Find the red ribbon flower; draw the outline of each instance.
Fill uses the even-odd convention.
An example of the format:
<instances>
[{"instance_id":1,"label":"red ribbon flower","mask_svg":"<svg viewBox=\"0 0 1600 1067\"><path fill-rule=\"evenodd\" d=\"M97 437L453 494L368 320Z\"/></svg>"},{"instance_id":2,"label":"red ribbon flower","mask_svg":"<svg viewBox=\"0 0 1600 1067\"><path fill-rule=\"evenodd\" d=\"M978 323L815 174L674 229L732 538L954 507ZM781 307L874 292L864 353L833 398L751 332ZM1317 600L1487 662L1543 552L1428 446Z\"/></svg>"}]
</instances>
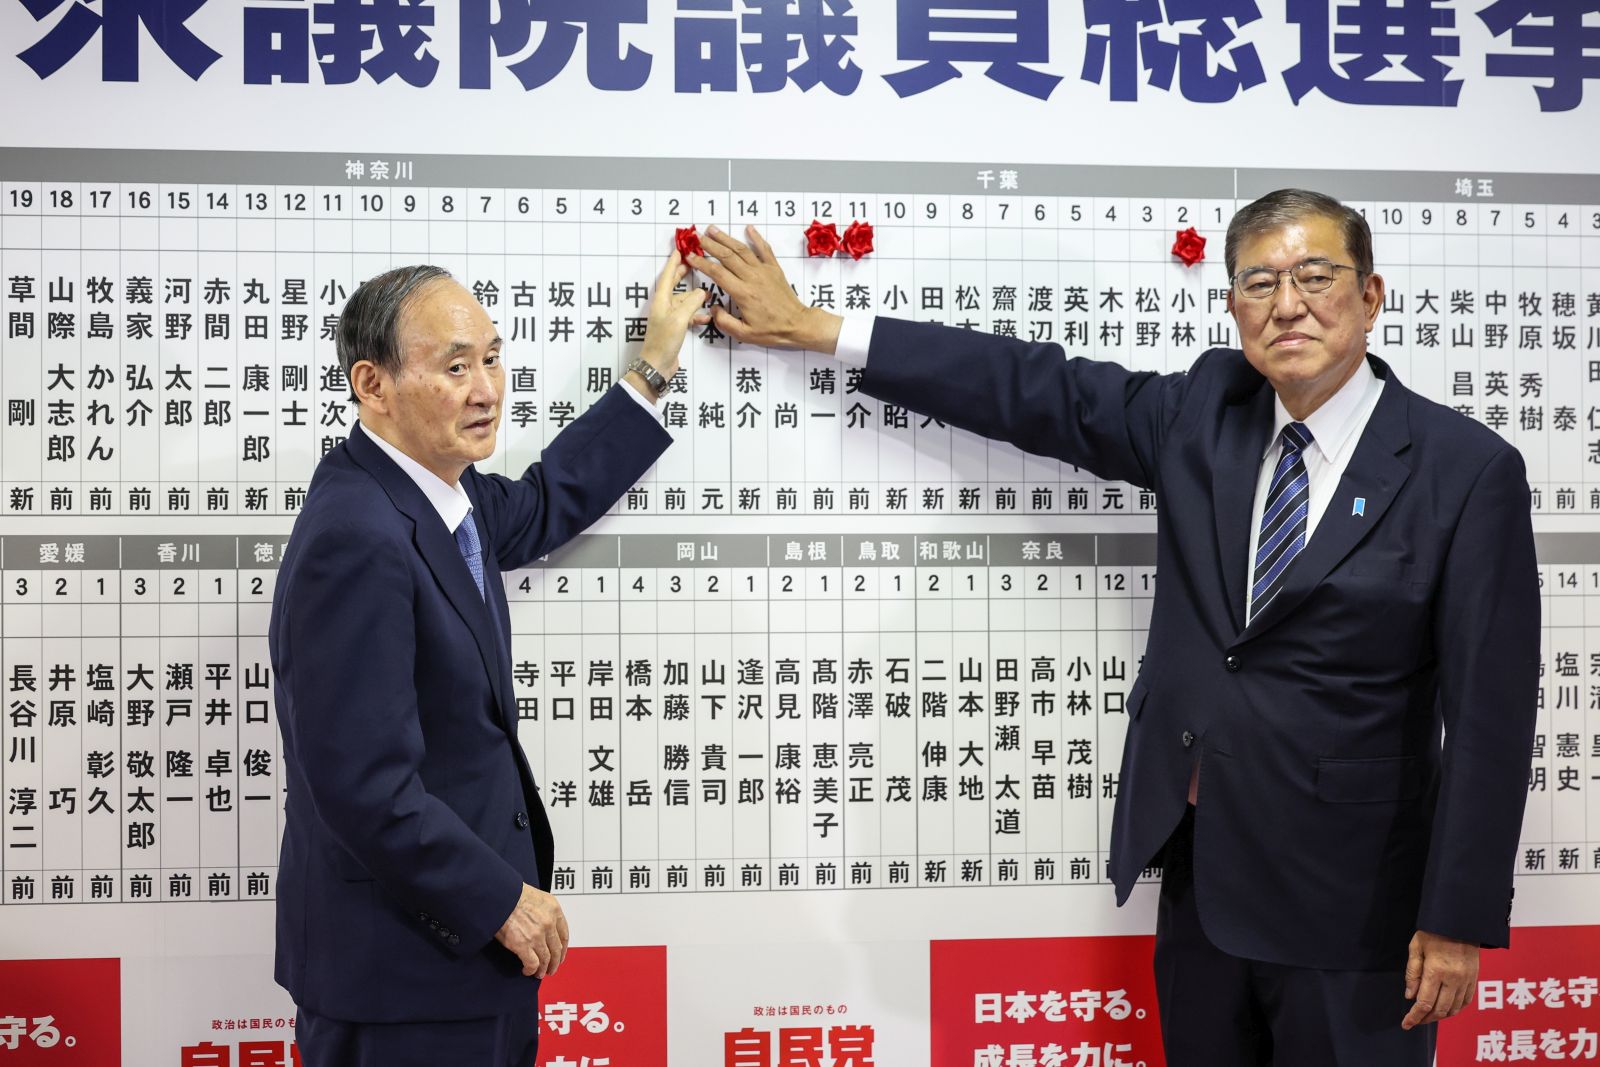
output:
<instances>
[{"instance_id":1,"label":"red ribbon flower","mask_svg":"<svg viewBox=\"0 0 1600 1067\"><path fill-rule=\"evenodd\" d=\"M1206 239L1198 234L1193 226L1176 232L1176 238L1170 252L1182 261L1186 267L1191 267L1205 258Z\"/></svg>"},{"instance_id":2,"label":"red ribbon flower","mask_svg":"<svg viewBox=\"0 0 1600 1067\"><path fill-rule=\"evenodd\" d=\"M853 221L842 236L840 247L856 261L874 250L874 230L870 223Z\"/></svg>"},{"instance_id":3,"label":"red ribbon flower","mask_svg":"<svg viewBox=\"0 0 1600 1067\"><path fill-rule=\"evenodd\" d=\"M675 242L677 250L685 260L691 255L704 257L704 253L696 227L692 225L686 228L676 228L675 233Z\"/></svg>"},{"instance_id":4,"label":"red ribbon flower","mask_svg":"<svg viewBox=\"0 0 1600 1067\"><path fill-rule=\"evenodd\" d=\"M805 232L808 256L824 258L832 257L840 248L840 236L834 223L824 224L815 219Z\"/></svg>"}]
</instances>

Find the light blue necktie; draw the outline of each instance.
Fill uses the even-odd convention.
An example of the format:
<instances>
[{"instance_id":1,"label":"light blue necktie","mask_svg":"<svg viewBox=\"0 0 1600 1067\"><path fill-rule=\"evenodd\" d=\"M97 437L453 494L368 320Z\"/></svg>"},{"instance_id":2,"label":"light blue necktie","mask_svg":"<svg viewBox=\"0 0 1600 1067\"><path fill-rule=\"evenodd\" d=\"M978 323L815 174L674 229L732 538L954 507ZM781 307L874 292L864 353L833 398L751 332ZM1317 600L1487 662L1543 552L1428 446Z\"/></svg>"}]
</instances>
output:
<instances>
[{"instance_id":1,"label":"light blue necktie","mask_svg":"<svg viewBox=\"0 0 1600 1067\"><path fill-rule=\"evenodd\" d=\"M1266 607L1281 589L1289 567L1305 546L1307 539L1309 507L1309 478L1302 451L1314 440L1309 429L1302 423L1289 423L1282 430L1280 458L1271 482L1262 516L1253 573L1249 616L1253 619Z\"/></svg>"},{"instance_id":2,"label":"light blue necktie","mask_svg":"<svg viewBox=\"0 0 1600 1067\"><path fill-rule=\"evenodd\" d=\"M481 597L485 597L484 576L480 541L473 518L470 511L455 530L455 541L473 577Z\"/></svg>"}]
</instances>

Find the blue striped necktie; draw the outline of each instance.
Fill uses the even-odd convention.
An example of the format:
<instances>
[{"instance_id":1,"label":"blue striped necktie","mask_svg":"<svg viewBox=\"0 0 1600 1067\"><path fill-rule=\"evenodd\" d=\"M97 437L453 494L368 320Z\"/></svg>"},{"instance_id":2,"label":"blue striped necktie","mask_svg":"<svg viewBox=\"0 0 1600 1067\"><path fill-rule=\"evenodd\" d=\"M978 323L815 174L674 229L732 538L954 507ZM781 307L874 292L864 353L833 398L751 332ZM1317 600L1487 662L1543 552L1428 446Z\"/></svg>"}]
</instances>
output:
<instances>
[{"instance_id":1,"label":"blue striped necktie","mask_svg":"<svg viewBox=\"0 0 1600 1067\"><path fill-rule=\"evenodd\" d=\"M1286 573L1294 560L1302 551L1307 541L1309 506L1309 479L1303 452L1313 439L1309 429L1302 423L1289 423L1282 430L1280 457L1273 476L1262 515L1253 572L1249 617L1253 618L1266 608L1282 587Z\"/></svg>"},{"instance_id":2,"label":"blue striped necktie","mask_svg":"<svg viewBox=\"0 0 1600 1067\"><path fill-rule=\"evenodd\" d=\"M459 549L473 577L481 597L485 596L484 575L481 554L481 546L473 517L470 512L456 528L455 539Z\"/></svg>"}]
</instances>

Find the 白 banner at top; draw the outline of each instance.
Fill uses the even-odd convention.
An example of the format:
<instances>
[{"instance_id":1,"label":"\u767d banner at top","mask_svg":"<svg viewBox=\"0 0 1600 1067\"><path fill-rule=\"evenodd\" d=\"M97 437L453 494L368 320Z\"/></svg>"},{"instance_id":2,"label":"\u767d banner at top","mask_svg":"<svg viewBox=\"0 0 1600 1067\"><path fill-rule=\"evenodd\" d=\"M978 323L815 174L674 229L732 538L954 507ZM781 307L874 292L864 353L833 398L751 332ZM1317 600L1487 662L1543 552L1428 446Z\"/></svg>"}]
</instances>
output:
<instances>
[{"instance_id":1,"label":"\u767d banner at top","mask_svg":"<svg viewBox=\"0 0 1600 1067\"><path fill-rule=\"evenodd\" d=\"M432 151L437 152L922 159L935 139L943 159L1290 167L1501 166L1508 158L1540 171L1592 171L1600 155L1594 132L1600 63L1600 4L1593 0L1417 0L1361 4L1329 0L874 0L384 0L2 0L0 9L0 93L30 105L6 116L7 143L52 146Z\"/></svg>"}]
</instances>

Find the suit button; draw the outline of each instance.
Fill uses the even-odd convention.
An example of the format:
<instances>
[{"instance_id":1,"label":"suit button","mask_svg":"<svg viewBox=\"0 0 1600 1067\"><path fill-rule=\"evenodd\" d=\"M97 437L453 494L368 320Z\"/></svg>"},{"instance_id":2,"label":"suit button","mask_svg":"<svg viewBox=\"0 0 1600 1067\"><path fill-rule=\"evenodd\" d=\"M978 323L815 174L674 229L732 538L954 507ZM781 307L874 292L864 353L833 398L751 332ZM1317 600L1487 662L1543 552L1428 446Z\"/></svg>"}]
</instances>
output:
<instances>
[{"instance_id":1,"label":"suit button","mask_svg":"<svg viewBox=\"0 0 1600 1067\"><path fill-rule=\"evenodd\" d=\"M456 934L452 934L448 936L450 945L458 945L460 942L460 936Z\"/></svg>"},{"instance_id":2,"label":"suit button","mask_svg":"<svg viewBox=\"0 0 1600 1067\"><path fill-rule=\"evenodd\" d=\"M1186 748L1192 747L1196 739L1194 734L1189 731L1184 731L1181 737L1182 744Z\"/></svg>"},{"instance_id":3,"label":"suit button","mask_svg":"<svg viewBox=\"0 0 1600 1067\"><path fill-rule=\"evenodd\" d=\"M429 922L430 916L425 912L419 912L417 916L420 922L425 923Z\"/></svg>"},{"instance_id":4,"label":"suit button","mask_svg":"<svg viewBox=\"0 0 1600 1067\"><path fill-rule=\"evenodd\" d=\"M519 830L524 830L528 828L529 823L527 815L520 811L515 814L514 821L515 827Z\"/></svg>"},{"instance_id":5,"label":"suit button","mask_svg":"<svg viewBox=\"0 0 1600 1067\"><path fill-rule=\"evenodd\" d=\"M1230 672L1238 672L1242 666L1240 659L1235 655L1230 654L1225 659L1224 664L1226 669Z\"/></svg>"}]
</instances>

